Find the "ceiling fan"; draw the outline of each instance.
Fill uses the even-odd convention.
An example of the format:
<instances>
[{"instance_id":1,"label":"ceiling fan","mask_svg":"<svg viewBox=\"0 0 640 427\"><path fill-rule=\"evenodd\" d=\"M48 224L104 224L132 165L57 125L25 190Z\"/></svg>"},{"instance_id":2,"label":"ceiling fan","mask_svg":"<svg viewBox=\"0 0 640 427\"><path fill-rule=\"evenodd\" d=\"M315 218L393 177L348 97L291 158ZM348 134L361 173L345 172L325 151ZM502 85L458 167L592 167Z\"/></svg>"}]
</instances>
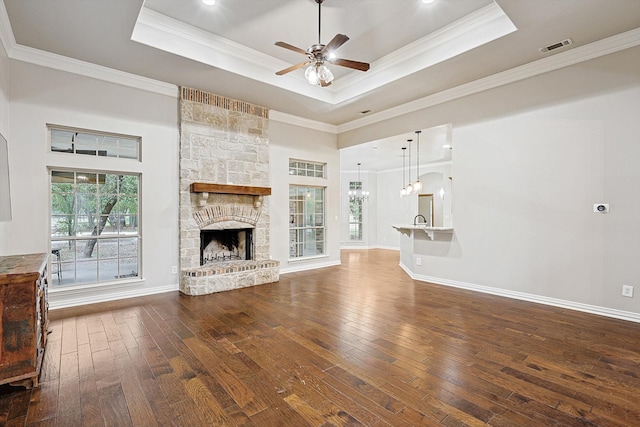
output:
<instances>
[{"instance_id":1,"label":"ceiling fan","mask_svg":"<svg viewBox=\"0 0 640 427\"><path fill-rule=\"evenodd\" d=\"M360 62L346 59L336 58L333 52L350 39L345 34L337 34L327 45L321 44L321 6L324 0L315 0L318 5L318 43L312 45L306 50L302 49L281 41L276 42L275 45L306 55L308 60L276 72L276 75L282 75L309 65L305 72L305 77L310 84L316 85L320 85L324 87L330 85L334 77L332 72L326 67L325 63L333 64L362 71L367 71L370 67L369 63Z\"/></svg>"}]
</instances>

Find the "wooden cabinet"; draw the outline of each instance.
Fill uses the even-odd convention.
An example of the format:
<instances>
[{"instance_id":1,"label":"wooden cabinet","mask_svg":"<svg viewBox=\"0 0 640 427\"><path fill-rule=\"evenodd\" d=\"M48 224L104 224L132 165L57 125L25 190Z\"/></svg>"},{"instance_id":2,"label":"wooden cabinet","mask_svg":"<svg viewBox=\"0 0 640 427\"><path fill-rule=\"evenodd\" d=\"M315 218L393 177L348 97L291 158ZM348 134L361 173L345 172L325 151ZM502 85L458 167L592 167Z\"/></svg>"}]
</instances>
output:
<instances>
[{"instance_id":1,"label":"wooden cabinet","mask_svg":"<svg viewBox=\"0 0 640 427\"><path fill-rule=\"evenodd\" d=\"M42 365L47 338L48 316L48 296L46 267L48 258L46 254L21 255L0 257L0 384L22 385L30 388L38 385L38 379Z\"/></svg>"}]
</instances>

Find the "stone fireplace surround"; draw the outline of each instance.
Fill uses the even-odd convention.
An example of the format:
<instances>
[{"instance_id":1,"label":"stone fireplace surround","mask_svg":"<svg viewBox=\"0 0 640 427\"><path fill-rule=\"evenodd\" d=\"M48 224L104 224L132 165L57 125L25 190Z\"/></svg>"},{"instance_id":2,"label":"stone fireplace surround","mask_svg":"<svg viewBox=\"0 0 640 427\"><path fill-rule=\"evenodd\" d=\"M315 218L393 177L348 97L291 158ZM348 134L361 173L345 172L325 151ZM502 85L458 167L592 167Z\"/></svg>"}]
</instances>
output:
<instances>
[{"instance_id":1,"label":"stone fireplace surround","mask_svg":"<svg viewBox=\"0 0 640 427\"><path fill-rule=\"evenodd\" d=\"M268 109L198 90L182 87L180 101L180 259L181 265L180 292L189 295L200 295L279 281L279 262L269 259L269 194ZM235 229L252 228L252 260L217 261L200 266L200 231L210 229Z\"/></svg>"}]
</instances>

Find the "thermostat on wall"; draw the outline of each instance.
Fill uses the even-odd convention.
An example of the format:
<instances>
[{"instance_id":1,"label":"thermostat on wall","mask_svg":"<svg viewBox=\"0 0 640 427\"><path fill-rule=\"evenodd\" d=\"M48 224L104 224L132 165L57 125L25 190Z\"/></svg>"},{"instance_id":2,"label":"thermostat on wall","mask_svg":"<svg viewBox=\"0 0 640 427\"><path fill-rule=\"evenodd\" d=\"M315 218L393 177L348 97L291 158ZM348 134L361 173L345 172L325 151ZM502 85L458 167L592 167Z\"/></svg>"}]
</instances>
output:
<instances>
[{"instance_id":1,"label":"thermostat on wall","mask_svg":"<svg viewBox=\"0 0 640 427\"><path fill-rule=\"evenodd\" d=\"M609 204L601 203L597 204L594 204L594 212L599 213L608 213L609 211Z\"/></svg>"}]
</instances>

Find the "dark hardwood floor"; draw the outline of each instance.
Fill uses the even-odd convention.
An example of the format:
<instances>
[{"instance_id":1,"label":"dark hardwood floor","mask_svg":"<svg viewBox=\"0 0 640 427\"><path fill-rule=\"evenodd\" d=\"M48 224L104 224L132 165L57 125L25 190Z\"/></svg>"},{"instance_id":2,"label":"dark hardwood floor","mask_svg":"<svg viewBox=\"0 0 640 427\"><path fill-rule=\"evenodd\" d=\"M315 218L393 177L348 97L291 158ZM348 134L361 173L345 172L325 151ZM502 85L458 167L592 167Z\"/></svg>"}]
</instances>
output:
<instances>
[{"instance_id":1,"label":"dark hardwood floor","mask_svg":"<svg viewBox=\"0 0 640 427\"><path fill-rule=\"evenodd\" d=\"M0 396L0 426L144 426L167 425L196 426L416 426L420 425L567 426L640 426L640 324L413 281L399 268L397 252L374 249L370 251L343 251L342 266L280 276L281 282L199 297L181 296L178 292L51 312L51 331L39 388L33 391L3 386Z\"/></svg>"}]
</instances>

